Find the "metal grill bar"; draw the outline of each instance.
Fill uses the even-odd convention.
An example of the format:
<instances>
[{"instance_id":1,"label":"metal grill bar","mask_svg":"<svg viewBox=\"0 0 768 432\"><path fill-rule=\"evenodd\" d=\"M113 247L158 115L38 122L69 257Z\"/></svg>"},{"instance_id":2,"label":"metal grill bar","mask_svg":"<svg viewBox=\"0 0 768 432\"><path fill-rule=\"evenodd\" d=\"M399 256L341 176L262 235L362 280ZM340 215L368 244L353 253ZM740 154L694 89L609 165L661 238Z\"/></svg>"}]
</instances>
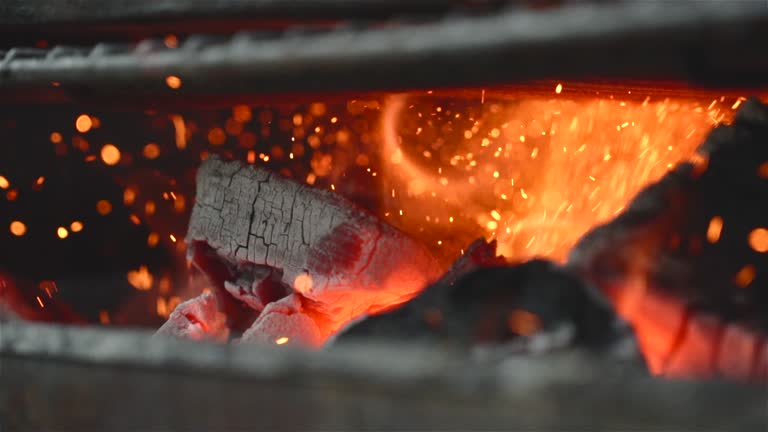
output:
<instances>
[{"instance_id":1,"label":"metal grill bar","mask_svg":"<svg viewBox=\"0 0 768 432\"><path fill-rule=\"evenodd\" d=\"M486 9L509 0L420 0L416 1L400 0L210 0L204 1L166 0L6 0L0 3L0 25L11 25L24 26L63 23L111 22L193 18L235 17L308 19L327 18L377 18L416 14L421 15L432 15L462 9Z\"/></svg>"},{"instance_id":2,"label":"metal grill bar","mask_svg":"<svg viewBox=\"0 0 768 432\"><path fill-rule=\"evenodd\" d=\"M768 388L721 383L655 381L639 374L627 365L601 362L592 357L569 353L507 359L501 364L475 363L441 350L409 346L341 346L323 352L313 353L254 346L222 346L167 339L150 339L149 333L0 322L0 428L12 430L230 430L234 429L303 430L423 429L428 430L544 430L760 430L768 421L765 405Z\"/></svg>"},{"instance_id":3,"label":"metal grill bar","mask_svg":"<svg viewBox=\"0 0 768 432\"><path fill-rule=\"evenodd\" d=\"M768 5L761 2L740 2L670 2L623 3L609 6L573 6L551 11L508 12L494 16L451 18L434 23L358 29L347 27L324 31L264 33L243 32L227 38L192 37L176 49L167 49L158 41L148 40L135 46L102 44L89 48L57 47L51 50L11 49L0 63L0 89L57 93L80 98L88 95L165 98L221 94L257 94L378 90L512 83L534 79L629 78L673 79L724 86L765 84L768 79L768 59L762 41L768 40ZM165 78L171 74L182 78L182 87L176 91L167 87Z\"/></svg>"}]
</instances>

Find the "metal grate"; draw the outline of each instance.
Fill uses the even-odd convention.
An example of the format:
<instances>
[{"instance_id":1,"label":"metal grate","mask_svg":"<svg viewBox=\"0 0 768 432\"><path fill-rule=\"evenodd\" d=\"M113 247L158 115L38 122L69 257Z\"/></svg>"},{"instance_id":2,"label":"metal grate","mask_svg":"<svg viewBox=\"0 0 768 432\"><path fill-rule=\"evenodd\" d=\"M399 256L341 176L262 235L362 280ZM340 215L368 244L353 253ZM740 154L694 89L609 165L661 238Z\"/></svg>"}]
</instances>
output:
<instances>
[{"instance_id":1,"label":"metal grate","mask_svg":"<svg viewBox=\"0 0 768 432\"><path fill-rule=\"evenodd\" d=\"M380 90L515 83L533 79L634 78L667 79L730 86L765 84L768 66L761 41L768 40L768 8L760 2L697 2L695 9L685 2L642 2L629 4L570 6L548 11L507 11L498 15L450 17L429 23L391 25L380 27L346 25L327 29L301 29L267 32L241 32L228 36L191 36L174 49L167 48L160 40L149 39L137 44L102 43L87 48L59 46L47 50L18 48L7 51L0 62L0 87L6 91L71 98L123 96L127 98L165 98L197 96ZM182 85L174 90L166 86L166 76L180 76Z\"/></svg>"}]
</instances>

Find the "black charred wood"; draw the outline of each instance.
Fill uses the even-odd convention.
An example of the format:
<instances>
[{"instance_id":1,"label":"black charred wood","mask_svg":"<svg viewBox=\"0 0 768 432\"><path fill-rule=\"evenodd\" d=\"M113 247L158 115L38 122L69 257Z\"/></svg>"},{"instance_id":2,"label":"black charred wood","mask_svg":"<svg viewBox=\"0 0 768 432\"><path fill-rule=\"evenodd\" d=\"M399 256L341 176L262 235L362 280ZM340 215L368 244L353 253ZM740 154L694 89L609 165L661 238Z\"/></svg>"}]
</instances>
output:
<instances>
[{"instance_id":1,"label":"black charred wood","mask_svg":"<svg viewBox=\"0 0 768 432\"><path fill-rule=\"evenodd\" d=\"M610 351L633 347L631 330L614 313L611 307L600 294L574 275L546 260L535 260L515 265L492 263L467 265L467 256L478 250L488 249L488 245L476 242L445 276L408 303L391 312L367 317L351 325L336 338L338 342L363 339L376 339L445 345L459 348L503 346L519 352L542 351L567 347L581 347Z\"/></svg>"},{"instance_id":2,"label":"black charred wood","mask_svg":"<svg viewBox=\"0 0 768 432\"><path fill-rule=\"evenodd\" d=\"M651 288L673 297L701 311L713 314L726 321L737 320L768 332L768 289L764 286L768 280L768 255L750 246L752 230L768 227L768 164L768 108L755 99L745 101L731 125L717 127L697 151L698 162L684 163L638 194L622 214L610 223L596 228L582 238L570 255L568 266L610 293L634 276L643 275ZM736 277L746 267L754 278ZM712 228L709 236L710 224L719 225L718 220L722 221L722 230Z\"/></svg>"}]
</instances>

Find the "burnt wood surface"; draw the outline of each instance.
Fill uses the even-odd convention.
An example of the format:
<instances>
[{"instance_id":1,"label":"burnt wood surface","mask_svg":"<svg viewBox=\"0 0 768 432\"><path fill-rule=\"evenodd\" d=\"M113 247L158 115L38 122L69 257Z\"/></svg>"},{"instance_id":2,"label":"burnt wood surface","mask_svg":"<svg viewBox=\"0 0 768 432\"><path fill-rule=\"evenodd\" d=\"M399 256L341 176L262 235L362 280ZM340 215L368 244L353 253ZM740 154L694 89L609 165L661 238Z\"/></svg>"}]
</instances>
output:
<instances>
[{"instance_id":1,"label":"burnt wood surface","mask_svg":"<svg viewBox=\"0 0 768 432\"><path fill-rule=\"evenodd\" d=\"M732 376L768 378L768 270L767 239L759 235L768 225L768 108L755 98L743 103L731 124L716 127L697 151L696 156L689 162L682 163L660 180L641 191L618 217L586 234L571 251L567 267L603 290L613 301L623 315L634 317L641 344L647 339L659 356L658 366L673 371L678 365L697 375L722 374ZM654 334L666 335L658 340Z\"/></svg>"},{"instance_id":2,"label":"burnt wood surface","mask_svg":"<svg viewBox=\"0 0 768 432\"><path fill-rule=\"evenodd\" d=\"M118 95L124 103L139 101L151 105L160 100L186 101L213 97L276 94L323 93L487 85L523 82L538 79L666 79L729 87L765 85L765 51L762 43L768 36L768 6L759 1L716 2L676 1L568 5L557 9L536 11L512 9L488 16L451 16L429 23L408 23L391 26L345 26L315 31L244 32L222 37L191 36L174 49L167 49L161 40L147 40L137 45L105 43L83 47L54 46L50 49L14 48L6 51L0 65L0 84L7 102L26 97L35 100L62 101L80 99L112 104ZM174 74L183 80L180 89L169 89L164 79Z\"/></svg>"},{"instance_id":3,"label":"burnt wood surface","mask_svg":"<svg viewBox=\"0 0 768 432\"><path fill-rule=\"evenodd\" d=\"M396 341L406 341L469 348L478 346L493 350L503 351L503 347L514 352L543 352L571 347L588 348L621 358L640 362L641 355L635 348L631 329L617 317L608 302L592 287L579 278L551 262L543 260L533 260L523 263L490 266L473 269L454 279L450 274L428 287L416 297L394 311L368 317L352 325L335 338L337 342L366 339Z\"/></svg>"},{"instance_id":4,"label":"burnt wood surface","mask_svg":"<svg viewBox=\"0 0 768 432\"><path fill-rule=\"evenodd\" d=\"M185 336L200 324L217 338L228 338L228 329L237 330L236 315L249 311L256 315L255 322L245 322L243 339L272 341L283 336L297 342L302 338L319 341L353 317L404 302L441 275L443 269L423 245L332 191L317 189L259 167L236 161L228 162L211 155L198 170L196 198L187 233L190 260L208 275L215 290L215 296L204 296L181 305L160 331ZM211 310L217 307L226 317L226 324Z\"/></svg>"},{"instance_id":5,"label":"burnt wood surface","mask_svg":"<svg viewBox=\"0 0 768 432\"><path fill-rule=\"evenodd\" d=\"M4 431L41 430L166 430L171 431L248 429L253 430L371 430L394 429L425 430L615 430L750 431L763 430L768 423L767 388L711 382L668 382L649 379L627 365L608 364L582 355L517 357L492 365L477 365L446 351L403 345L354 345L314 353L255 346L214 345L173 339L151 339L150 333L100 328L48 326L3 321L0 326L0 429Z\"/></svg>"}]
</instances>

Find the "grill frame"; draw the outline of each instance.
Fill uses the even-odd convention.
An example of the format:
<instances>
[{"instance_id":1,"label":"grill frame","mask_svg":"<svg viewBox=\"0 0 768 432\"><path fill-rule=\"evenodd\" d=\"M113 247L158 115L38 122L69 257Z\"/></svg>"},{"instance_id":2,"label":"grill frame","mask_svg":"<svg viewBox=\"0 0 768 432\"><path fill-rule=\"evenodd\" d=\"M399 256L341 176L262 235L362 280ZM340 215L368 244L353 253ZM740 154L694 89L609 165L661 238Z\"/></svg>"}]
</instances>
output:
<instances>
[{"instance_id":1,"label":"grill frame","mask_svg":"<svg viewBox=\"0 0 768 432\"><path fill-rule=\"evenodd\" d=\"M768 422L765 406L768 388L717 382L674 382L651 380L630 364L607 363L579 352L507 359L506 363L481 366L452 352L409 345L344 345L318 352L239 345L217 345L151 337L149 332L4 322L0 346L0 426L68 430L121 430L154 429L171 430L263 428L383 430L388 429L563 429L723 430L757 430Z\"/></svg>"},{"instance_id":2,"label":"grill frame","mask_svg":"<svg viewBox=\"0 0 768 432\"><path fill-rule=\"evenodd\" d=\"M768 81L768 59L759 41L768 40L768 6L753 1L727 3L709 2L662 4L655 2L571 5L547 11L510 10L494 15L472 16L452 16L426 23L336 26L329 28L290 28L285 30L243 31L229 35L192 35L176 49L167 49L160 39L146 39L137 44L103 42L87 47L56 46L50 49L14 48L0 54L0 88L7 94L0 99L16 103L21 99L59 101L85 100L103 102L119 97L129 101L222 98L372 91L397 91L428 88L475 87L529 82L544 79L571 80L622 80L643 79L672 81L724 88L761 87ZM181 89L169 89L164 79L172 74L183 78Z\"/></svg>"}]
</instances>

